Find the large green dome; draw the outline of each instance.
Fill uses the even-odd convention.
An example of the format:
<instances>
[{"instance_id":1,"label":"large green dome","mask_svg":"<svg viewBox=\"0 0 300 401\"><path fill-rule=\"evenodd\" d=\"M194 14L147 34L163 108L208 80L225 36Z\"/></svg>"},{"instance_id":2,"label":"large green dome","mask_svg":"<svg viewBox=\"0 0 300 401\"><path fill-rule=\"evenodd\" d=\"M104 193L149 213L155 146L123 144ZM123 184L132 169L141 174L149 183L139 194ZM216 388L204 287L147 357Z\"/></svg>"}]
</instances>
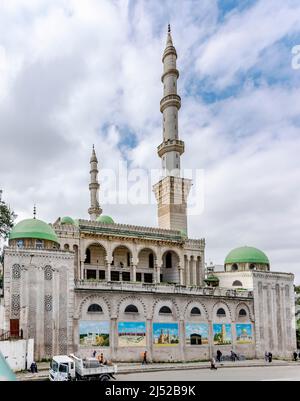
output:
<instances>
[{"instance_id":1,"label":"large green dome","mask_svg":"<svg viewBox=\"0 0 300 401\"><path fill-rule=\"evenodd\" d=\"M231 251L227 256L225 260L225 264L242 263L248 263L265 264L269 264L269 260L265 253L258 249L253 247L248 247L247 246L243 247L237 248Z\"/></svg>"},{"instance_id":2,"label":"large green dome","mask_svg":"<svg viewBox=\"0 0 300 401\"><path fill-rule=\"evenodd\" d=\"M9 239L15 239L32 238L48 240L54 242L59 243L58 239L55 232L52 227L48 224L40 220L36 219L26 219L16 224L9 234Z\"/></svg>"},{"instance_id":3,"label":"large green dome","mask_svg":"<svg viewBox=\"0 0 300 401\"><path fill-rule=\"evenodd\" d=\"M110 216L102 215L100 216L95 220L98 222L106 224L114 224L114 221Z\"/></svg>"}]
</instances>

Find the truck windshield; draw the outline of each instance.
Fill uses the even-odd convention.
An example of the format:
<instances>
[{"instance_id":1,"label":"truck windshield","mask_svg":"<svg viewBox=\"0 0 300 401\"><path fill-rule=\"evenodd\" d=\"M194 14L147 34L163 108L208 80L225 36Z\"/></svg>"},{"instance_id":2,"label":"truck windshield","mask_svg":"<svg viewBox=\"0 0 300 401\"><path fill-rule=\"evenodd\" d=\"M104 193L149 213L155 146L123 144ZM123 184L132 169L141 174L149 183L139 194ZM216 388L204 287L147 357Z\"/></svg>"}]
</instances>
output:
<instances>
[{"instance_id":1,"label":"truck windshield","mask_svg":"<svg viewBox=\"0 0 300 401\"><path fill-rule=\"evenodd\" d=\"M64 364L60 364L59 367L59 372L67 373L68 371L68 365Z\"/></svg>"},{"instance_id":2,"label":"truck windshield","mask_svg":"<svg viewBox=\"0 0 300 401\"><path fill-rule=\"evenodd\" d=\"M50 366L52 370L56 372L58 369L58 363L56 361L52 360L51 359L51 363Z\"/></svg>"}]
</instances>

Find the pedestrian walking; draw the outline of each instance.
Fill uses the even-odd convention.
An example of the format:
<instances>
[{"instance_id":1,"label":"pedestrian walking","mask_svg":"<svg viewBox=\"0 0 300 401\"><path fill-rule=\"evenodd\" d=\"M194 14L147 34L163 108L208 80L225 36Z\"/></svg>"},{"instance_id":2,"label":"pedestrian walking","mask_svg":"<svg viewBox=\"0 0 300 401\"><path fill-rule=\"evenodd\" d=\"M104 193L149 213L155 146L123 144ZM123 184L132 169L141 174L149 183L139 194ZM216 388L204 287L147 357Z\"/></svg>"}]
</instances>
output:
<instances>
[{"instance_id":1,"label":"pedestrian walking","mask_svg":"<svg viewBox=\"0 0 300 401\"><path fill-rule=\"evenodd\" d=\"M269 358L269 354L266 350L265 352L265 361L268 362Z\"/></svg>"},{"instance_id":2,"label":"pedestrian walking","mask_svg":"<svg viewBox=\"0 0 300 401\"><path fill-rule=\"evenodd\" d=\"M272 358L273 356L271 352L269 352L268 356L268 360L270 364L272 362Z\"/></svg>"},{"instance_id":3,"label":"pedestrian walking","mask_svg":"<svg viewBox=\"0 0 300 401\"><path fill-rule=\"evenodd\" d=\"M298 355L296 351L294 351L293 354L293 360L296 361L297 361L298 357Z\"/></svg>"},{"instance_id":4,"label":"pedestrian walking","mask_svg":"<svg viewBox=\"0 0 300 401\"><path fill-rule=\"evenodd\" d=\"M231 350L231 359L234 363L236 359L236 354L232 351L234 350Z\"/></svg>"},{"instance_id":5,"label":"pedestrian walking","mask_svg":"<svg viewBox=\"0 0 300 401\"><path fill-rule=\"evenodd\" d=\"M217 350L217 361L220 362L221 362L222 352L219 350Z\"/></svg>"},{"instance_id":6,"label":"pedestrian walking","mask_svg":"<svg viewBox=\"0 0 300 401\"><path fill-rule=\"evenodd\" d=\"M148 363L147 358L147 351L144 351L143 355L143 359L142 363L143 365Z\"/></svg>"},{"instance_id":7,"label":"pedestrian walking","mask_svg":"<svg viewBox=\"0 0 300 401\"><path fill-rule=\"evenodd\" d=\"M211 370L217 370L217 368L215 364L216 362L214 357L212 357L210 361L211 366L210 367Z\"/></svg>"},{"instance_id":8,"label":"pedestrian walking","mask_svg":"<svg viewBox=\"0 0 300 401\"><path fill-rule=\"evenodd\" d=\"M92 354L93 358L97 357L96 356L96 350L94 350Z\"/></svg>"}]
</instances>

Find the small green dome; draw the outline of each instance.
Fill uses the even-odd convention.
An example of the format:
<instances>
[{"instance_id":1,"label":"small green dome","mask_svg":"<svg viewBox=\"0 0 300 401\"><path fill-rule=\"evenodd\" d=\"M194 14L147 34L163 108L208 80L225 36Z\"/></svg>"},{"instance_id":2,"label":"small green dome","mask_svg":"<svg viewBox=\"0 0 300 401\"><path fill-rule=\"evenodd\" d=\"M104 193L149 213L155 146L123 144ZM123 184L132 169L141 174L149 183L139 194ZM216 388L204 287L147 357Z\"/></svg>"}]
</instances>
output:
<instances>
[{"instance_id":1,"label":"small green dome","mask_svg":"<svg viewBox=\"0 0 300 401\"><path fill-rule=\"evenodd\" d=\"M211 275L206 278L208 279L205 279L205 281L210 282L219 282L219 278L215 276Z\"/></svg>"},{"instance_id":2,"label":"small green dome","mask_svg":"<svg viewBox=\"0 0 300 401\"><path fill-rule=\"evenodd\" d=\"M109 216L105 215L103 215L99 216L96 220L98 222L106 224L114 224L114 220Z\"/></svg>"},{"instance_id":3,"label":"small green dome","mask_svg":"<svg viewBox=\"0 0 300 401\"><path fill-rule=\"evenodd\" d=\"M186 238L187 238L187 232L184 230L180 230L180 233L181 237Z\"/></svg>"},{"instance_id":4,"label":"small green dome","mask_svg":"<svg viewBox=\"0 0 300 401\"><path fill-rule=\"evenodd\" d=\"M74 220L70 217L68 216L64 216L66 217L62 217L60 223L61 221L61 225L62 224L74 225L75 224Z\"/></svg>"},{"instance_id":5,"label":"small green dome","mask_svg":"<svg viewBox=\"0 0 300 401\"><path fill-rule=\"evenodd\" d=\"M246 247L243 247L237 248L231 251L227 256L225 260L225 264L242 263L250 263L265 264L269 264L269 260L265 253L260 250L256 248L244 246Z\"/></svg>"},{"instance_id":6,"label":"small green dome","mask_svg":"<svg viewBox=\"0 0 300 401\"><path fill-rule=\"evenodd\" d=\"M36 219L26 219L16 224L11 231L9 235L9 240L16 239L31 238L48 240L54 242L59 243L57 236L55 232L51 226L43 221Z\"/></svg>"}]
</instances>

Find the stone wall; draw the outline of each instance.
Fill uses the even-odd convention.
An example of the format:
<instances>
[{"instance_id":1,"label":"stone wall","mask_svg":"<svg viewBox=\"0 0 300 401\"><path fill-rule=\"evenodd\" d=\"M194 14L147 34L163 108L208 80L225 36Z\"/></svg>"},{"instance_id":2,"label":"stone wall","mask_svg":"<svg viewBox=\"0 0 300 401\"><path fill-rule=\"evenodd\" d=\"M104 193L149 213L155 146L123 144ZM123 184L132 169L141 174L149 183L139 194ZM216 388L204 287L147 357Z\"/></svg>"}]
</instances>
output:
<instances>
[{"instance_id":1,"label":"stone wall","mask_svg":"<svg viewBox=\"0 0 300 401\"><path fill-rule=\"evenodd\" d=\"M117 361L141 361L141 354L147 349L149 360L155 361L181 361L206 360L219 349L225 354L230 354L231 349L249 358L255 358L255 332L253 302L251 298L246 299L240 298L230 298L202 296L196 297L191 294L190 296L165 294L127 293L123 291L92 291L75 290L76 306L74 317L74 351L82 356L91 356L95 349L98 354L103 353L105 358ZM107 322L109 326L109 346L79 345L79 333L81 325L90 322ZM142 345L132 345L122 346L119 334L118 325L123 322L130 323L135 322L135 326L139 327L141 322L145 329L146 335ZM178 328L179 344L154 344L155 337L153 330L157 323L167 324L167 329L175 324ZM188 324L205 326L208 330L208 342L201 345L191 345L187 336ZM229 325L233 341L228 345L218 345L213 342L213 324L224 325ZM246 344L238 344L236 337L236 324L248 324L252 326L253 340ZM87 310L91 304L97 304L102 308L102 313L91 313ZM135 305L139 313L129 313L124 311L128 305ZM248 315L239 318L239 309L244 309ZM217 313L220 308L224 308L226 316L218 316ZM170 314L160 312L162 307L167 307L171 310ZM192 313L193 308L198 308L200 312L199 316Z\"/></svg>"}]
</instances>

